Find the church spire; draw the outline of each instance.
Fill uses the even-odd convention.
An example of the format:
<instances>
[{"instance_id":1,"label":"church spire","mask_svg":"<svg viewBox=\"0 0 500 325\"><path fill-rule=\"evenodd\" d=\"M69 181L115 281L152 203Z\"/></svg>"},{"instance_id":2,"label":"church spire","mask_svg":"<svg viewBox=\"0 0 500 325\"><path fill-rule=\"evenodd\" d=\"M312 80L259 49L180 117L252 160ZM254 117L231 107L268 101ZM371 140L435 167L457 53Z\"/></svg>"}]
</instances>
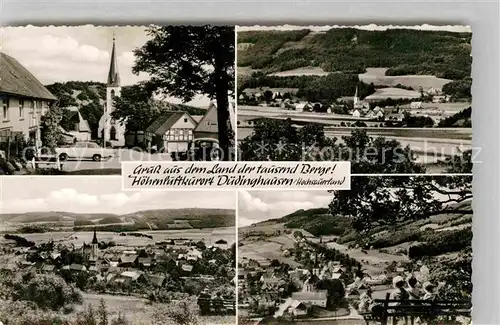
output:
<instances>
[{"instance_id":1,"label":"church spire","mask_svg":"<svg viewBox=\"0 0 500 325\"><path fill-rule=\"evenodd\" d=\"M120 79L118 71L117 60L116 56L115 43L115 35L113 31L113 42L111 56L110 67L108 75L107 86L110 87L119 87L120 85Z\"/></svg>"},{"instance_id":2,"label":"church spire","mask_svg":"<svg viewBox=\"0 0 500 325\"><path fill-rule=\"evenodd\" d=\"M97 236L96 234L96 230L94 227L94 233L93 237L92 244L98 244Z\"/></svg>"}]
</instances>

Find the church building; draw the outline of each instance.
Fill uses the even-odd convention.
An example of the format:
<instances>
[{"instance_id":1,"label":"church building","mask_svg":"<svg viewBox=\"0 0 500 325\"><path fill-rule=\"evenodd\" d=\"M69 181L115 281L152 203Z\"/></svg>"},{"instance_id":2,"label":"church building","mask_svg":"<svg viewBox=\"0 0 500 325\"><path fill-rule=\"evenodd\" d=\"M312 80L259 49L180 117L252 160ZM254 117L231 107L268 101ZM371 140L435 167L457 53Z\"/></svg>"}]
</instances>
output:
<instances>
[{"instance_id":1,"label":"church building","mask_svg":"<svg viewBox=\"0 0 500 325\"><path fill-rule=\"evenodd\" d=\"M120 77L118 71L115 43L115 38L113 35L113 41L110 65L106 88L106 102L104 108L104 112L99 122L99 127L98 134L104 145L109 144L113 147L123 147L125 144L125 125L122 123L112 118L111 114L114 110L114 97L120 96L121 90Z\"/></svg>"},{"instance_id":2,"label":"church building","mask_svg":"<svg viewBox=\"0 0 500 325\"><path fill-rule=\"evenodd\" d=\"M89 259L90 263L95 265L98 259L98 249L99 243L97 239L96 231L94 228L94 233L91 248L90 257Z\"/></svg>"}]
</instances>

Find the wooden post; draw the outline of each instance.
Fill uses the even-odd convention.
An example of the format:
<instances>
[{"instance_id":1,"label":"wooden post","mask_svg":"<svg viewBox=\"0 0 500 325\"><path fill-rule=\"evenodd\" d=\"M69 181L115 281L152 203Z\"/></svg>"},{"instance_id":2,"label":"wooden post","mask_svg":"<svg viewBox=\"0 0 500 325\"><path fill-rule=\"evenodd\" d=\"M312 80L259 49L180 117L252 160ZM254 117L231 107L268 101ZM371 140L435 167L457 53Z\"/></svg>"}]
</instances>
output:
<instances>
[{"instance_id":1,"label":"wooden post","mask_svg":"<svg viewBox=\"0 0 500 325\"><path fill-rule=\"evenodd\" d=\"M384 309L382 314L381 325L387 325L388 321L388 311L389 305L390 293L388 293L387 292L386 297L384 304Z\"/></svg>"},{"instance_id":2,"label":"wooden post","mask_svg":"<svg viewBox=\"0 0 500 325\"><path fill-rule=\"evenodd\" d=\"M10 151L11 141L11 137L9 134L7 137L7 152L6 159L8 163L10 160Z\"/></svg>"}]
</instances>

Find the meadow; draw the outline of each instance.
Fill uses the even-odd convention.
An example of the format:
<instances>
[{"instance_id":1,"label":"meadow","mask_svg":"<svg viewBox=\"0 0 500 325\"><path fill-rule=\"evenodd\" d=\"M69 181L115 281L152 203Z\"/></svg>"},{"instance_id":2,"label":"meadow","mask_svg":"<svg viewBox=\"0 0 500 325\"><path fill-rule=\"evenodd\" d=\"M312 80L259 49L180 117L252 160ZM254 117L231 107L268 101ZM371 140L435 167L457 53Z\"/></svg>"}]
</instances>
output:
<instances>
[{"instance_id":1,"label":"meadow","mask_svg":"<svg viewBox=\"0 0 500 325\"><path fill-rule=\"evenodd\" d=\"M113 241L119 246L127 246L131 247L153 245L158 242L174 239L187 239L195 241L205 240L208 246L214 243L219 239L223 239L227 241L229 245L234 244L236 235L235 228L229 227L227 228L193 229L177 230L143 231L138 232L143 234L150 235L154 238L152 239L146 237L122 236L118 233L112 232L98 232L97 234L99 241ZM80 246L84 243L91 243L93 236L93 231L72 232L52 232L28 234L22 234L27 240L35 242L36 244L45 243L51 240L58 243L70 245ZM0 242L7 240L1 237Z\"/></svg>"}]
</instances>

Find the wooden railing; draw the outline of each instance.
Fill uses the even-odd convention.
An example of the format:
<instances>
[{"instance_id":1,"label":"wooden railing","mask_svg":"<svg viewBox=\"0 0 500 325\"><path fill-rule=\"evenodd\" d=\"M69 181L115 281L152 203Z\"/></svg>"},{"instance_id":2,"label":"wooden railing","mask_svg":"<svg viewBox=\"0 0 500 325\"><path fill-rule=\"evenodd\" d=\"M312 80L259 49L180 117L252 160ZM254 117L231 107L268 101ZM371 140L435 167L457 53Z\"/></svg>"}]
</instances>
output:
<instances>
[{"instance_id":1,"label":"wooden railing","mask_svg":"<svg viewBox=\"0 0 500 325\"><path fill-rule=\"evenodd\" d=\"M454 317L459 316L470 317L472 304L471 301L430 300L396 300L390 299L390 295L388 292L385 299L375 299L370 312L362 313L367 325L371 322L377 322L383 325L388 325L390 318L394 325L403 323L409 325L414 325L417 320L427 324L431 324L440 317Z\"/></svg>"},{"instance_id":2,"label":"wooden railing","mask_svg":"<svg viewBox=\"0 0 500 325\"><path fill-rule=\"evenodd\" d=\"M216 313L220 312L225 313L234 313L236 310L236 301L231 299L225 299L219 300L211 298L201 298L201 297L197 299L199 305L206 302L209 307L210 311Z\"/></svg>"}]
</instances>

